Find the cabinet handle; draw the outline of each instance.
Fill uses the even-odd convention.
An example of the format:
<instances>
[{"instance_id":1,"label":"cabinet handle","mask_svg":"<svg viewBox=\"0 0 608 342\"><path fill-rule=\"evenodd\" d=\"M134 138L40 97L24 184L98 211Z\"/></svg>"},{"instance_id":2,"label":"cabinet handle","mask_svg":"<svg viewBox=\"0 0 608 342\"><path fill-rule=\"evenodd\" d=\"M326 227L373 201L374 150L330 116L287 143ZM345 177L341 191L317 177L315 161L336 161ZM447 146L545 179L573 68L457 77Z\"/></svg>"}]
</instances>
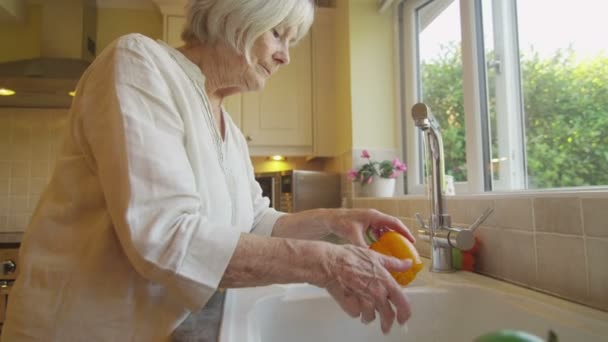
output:
<instances>
[{"instance_id":1,"label":"cabinet handle","mask_svg":"<svg viewBox=\"0 0 608 342\"><path fill-rule=\"evenodd\" d=\"M249 135L246 136L246 141L249 142L251 142L253 140L251 136Z\"/></svg>"}]
</instances>

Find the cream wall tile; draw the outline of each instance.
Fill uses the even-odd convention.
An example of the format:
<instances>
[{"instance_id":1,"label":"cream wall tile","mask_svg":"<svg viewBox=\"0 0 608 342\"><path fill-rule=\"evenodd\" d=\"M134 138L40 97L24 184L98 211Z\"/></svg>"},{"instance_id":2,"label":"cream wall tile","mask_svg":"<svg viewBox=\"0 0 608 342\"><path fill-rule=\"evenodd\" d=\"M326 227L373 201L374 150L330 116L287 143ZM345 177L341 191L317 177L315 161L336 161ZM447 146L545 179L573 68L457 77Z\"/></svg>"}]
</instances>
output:
<instances>
[{"instance_id":1,"label":"cream wall tile","mask_svg":"<svg viewBox=\"0 0 608 342\"><path fill-rule=\"evenodd\" d=\"M8 199L10 200L9 207L9 213L12 214L25 214L30 213L29 206L28 197L26 196L12 196Z\"/></svg>"},{"instance_id":2,"label":"cream wall tile","mask_svg":"<svg viewBox=\"0 0 608 342\"><path fill-rule=\"evenodd\" d=\"M9 211L9 198L6 196L4 196L0 195L0 215L7 215Z\"/></svg>"},{"instance_id":3,"label":"cream wall tile","mask_svg":"<svg viewBox=\"0 0 608 342\"><path fill-rule=\"evenodd\" d=\"M38 203L40 199L40 194L30 194L30 195L28 198L28 211L32 213L33 213L36 208Z\"/></svg>"},{"instance_id":4,"label":"cream wall tile","mask_svg":"<svg viewBox=\"0 0 608 342\"><path fill-rule=\"evenodd\" d=\"M20 214L15 216L15 227L17 231L24 231L27 226L28 226L31 216L32 215L26 214Z\"/></svg>"},{"instance_id":5,"label":"cream wall tile","mask_svg":"<svg viewBox=\"0 0 608 342\"><path fill-rule=\"evenodd\" d=\"M0 196L8 196L9 194L9 183L10 185L9 179L0 179Z\"/></svg>"},{"instance_id":6,"label":"cream wall tile","mask_svg":"<svg viewBox=\"0 0 608 342\"><path fill-rule=\"evenodd\" d=\"M378 199L374 200L370 200L370 204L372 208L376 209L386 214L394 216L398 216L398 201L394 199Z\"/></svg>"},{"instance_id":7,"label":"cream wall tile","mask_svg":"<svg viewBox=\"0 0 608 342\"><path fill-rule=\"evenodd\" d=\"M11 177L15 178L24 177L29 177L30 173L30 164L29 160L16 160L11 163Z\"/></svg>"},{"instance_id":8,"label":"cream wall tile","mask_svg":"<svg viewBox=\"0 0 608 342\"><path fill-rule=\"evenodd\" d=\"M481 216L488 207L494 207L494 200L484 200L468 199L457 198L447 200L447 211L450 215L454 226L466 227L471 224L480 216ZM491 215L484 223L485 226L494 226Z\"/></svg>"},{"instance_id":9,"label":"cream wall tile","mask_svg":"<svg viewBox=\"0 0 608 342\"><path fill-rule=\"evenodd\" d=\"M500 234L502 273L503 277L511 281L526 285L532 284L536 279L536 259L534 241L534 234L530 232L524 232L516 230L511 230L501 229Z\"/></svg>"},{"instance_id":10,"label":"cream wall tile","mask_svg":"<svg viewBox=\"0 0 608 342\"><path fill-rule=\"evenodd\" d=\"M5 144L0 141L0 160L7 160L11 159L12 153L9 145L8 144Z\"/></svg>"},{"instance_id":11,"label":"cream wall tile","mask_svg":"<svg viewBox=\"0 0 608 342\"><path fill-rule=\"evenodd\" d=\"M31 166L31 177L36 178L49 178L49 161L48 159L46 160L32 161Z\"/></svg>"},{"instance_id":12,"label":"cream wall tile","mask_svg":"<svg viewBox=\"0 0 608 342\"><path fill-rule=\"evenodd\" d=\"M4 231L19 231L15 228L17 227L16 220L16 215L8 215L7 217L7 221L6 226Z\"/></svg>"},{"instance_id":13,"label":"cream wall tile","mask_svg":"<svg viewBox=\"0 0 608 342\"><path fill-rule=\"evenodd\" d=\"M593 306L602 308L604 310L608 310L608 239L598 239L586 238L587 262L589 270L589 283L590 297L589 299Z\"/></svg>"},{"instance_id":14,"label":"cream wall tile","mask_svg":"<svg viewBox=\"0 0 608 342\"><path fill-rule=\"evenodd\" d=\"M585 231L586 236L599 237L608 237L608 199L594 198L582 198L584 233Z\"/></svg>"},{"instance_id":15,"label":"cream wall tile","mask_svg":"<svg viewBox=\"0 0 608 342\"><path fill-rule=\"evenodd\" d=\"M483 226L482 226L474 232L476 236L480 241L480 246L476 261L476 265L475 269L477 272L501 278L503 273L502 270L502 248L500 238L500 230Z\"/></svg>"},{"instance_id":16,"label":"cream wall tile","mask_svg":"<svg viewBox=\"0 0 608 342\"><path fill-rule=\"evenodd\" d=\"M29 192L28 179L28 178L23 177L25 178L12 178L10 184L10 192L11 196L27 196Z\"/></svg>"},{"instance_id":17,"label":"cream wall tile","mask_svg":"<svg viewBox=\"0 0 608 342\"><path fill-rule=\"evenodd\" d=\"M398 202L398 216L401 217L411 217L410 210L410 200L404 199L400 199Z\"/></svg>"},{"instance_id":18,"label":"cream wall tile","mask_svg":"<svg viewBox=\"0 0 608 342\"><path fill-rule=\"evenodd\" d=\"M538 278L536 283L536 287L573 299L583 301L587 301L587 278L584 245L582 237L547 234L537 234L536 238L538 265Z\"/></svg>"},{"instance_id":19,"label":"cream wall tile","mask_svg":"<svg viewBox=\"0 0 608 342\"><path fill-rule=\"evenodd\" d=\"M44 191L46 187L48 182L45 178L31 178L30 181L29 195L36 194L40 194Z\"/></svg>"},{"instance_id":20,"label":"cream wall tile","mask_svg":"<svg viewBox=\"0 0 608 342\"><path fill-rule=\"evenodd\" d=\"M353 208L369 208L369 200L362 198L353 198L352 202Z\"/></svg>"},{"instance_id":21,"label":"cream wall tile","mask_svg":"<svg viewBox=\"0 0 608 342\"><path fill-rule=\"evenodd\" d=\"M582 226L580 204L581 202L579 198L566 197L562 198L534 198L534 205L535 227L537 232L547 232L576 235L582 235Z\"/></svg>"},{"instance_id":22,"label":"cream wall tile","mask_svg":"<svg viewBox=\"0 0 608 342\"><path fill-rule=\"evenodd\" d=\"M518 229L528 231L533 231L533 215L532 200L528 198L508 198L504 199L496 199L494 210L491 217L497 227L513 229Z\"/></svg>"},{"instance_id":23,"label":"cream wall tile","mask_svg":"<svg viewBox=\"0 0 608 342\"><path fill-rule=\"evenodd\" d=\"M419 213L425 221L425 222L428 221L430 214L430 203L428 200L424 199L415 199L410 202L410 213L409 218L415 218L415 213Z\"/></svg>"},{"instance_id":24,"label":"cream wall tile","mask_svg":"<svg viewBox=\"0 0 608 342\"><path fill-rule=\"evenodd\" d=\"M10 168L10 162L8 161L0 161L0 179L9 178L11 169ZM0 158L1 160L1 155Z\"/></svg>"},{"instance_id":25,"label":"cream wall tile","mask_svg":"<svg viewBox=\"0 0 608 342\"><path fill-rule=\"evenodd\" d=\"M447 210L450 215L453 224L461 225L465 225L467 220L467 215L466 200L454 198L451 198L446 201Z\"/></svg>"}]
</instances>

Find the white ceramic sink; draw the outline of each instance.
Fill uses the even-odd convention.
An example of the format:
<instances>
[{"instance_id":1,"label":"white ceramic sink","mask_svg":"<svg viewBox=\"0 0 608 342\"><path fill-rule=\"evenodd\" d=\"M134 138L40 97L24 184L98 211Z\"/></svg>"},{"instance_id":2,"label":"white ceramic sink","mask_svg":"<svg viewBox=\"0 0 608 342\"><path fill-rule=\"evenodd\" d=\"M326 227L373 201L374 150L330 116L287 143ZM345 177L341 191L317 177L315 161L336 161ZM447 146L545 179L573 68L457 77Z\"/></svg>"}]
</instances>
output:
<instances>
[{"instance_id":1,"label":"white ceramic sink","mask_svg":"<svg viewBox=\"0 0 608 342\"><path fill-rule=\"evenodd\" d=\"M220 336L220 342L305 342L344 341L353 342L376 341L398 342L413 341L470 341L485 333L507 328L522 330L544 337L550 329L556 332L560 342L575 341L608 341L608 313L595 310L485 277L465 272L450 274L433 274L424 270L414 283L405 289L412 306L412 317L405 326L394 325L390 334L382 335L378 320L366 326L357 319L352 319L342 311L325 290L307 285L272 286L228 291L226 299Z\"/></svg>"}]
</instances>

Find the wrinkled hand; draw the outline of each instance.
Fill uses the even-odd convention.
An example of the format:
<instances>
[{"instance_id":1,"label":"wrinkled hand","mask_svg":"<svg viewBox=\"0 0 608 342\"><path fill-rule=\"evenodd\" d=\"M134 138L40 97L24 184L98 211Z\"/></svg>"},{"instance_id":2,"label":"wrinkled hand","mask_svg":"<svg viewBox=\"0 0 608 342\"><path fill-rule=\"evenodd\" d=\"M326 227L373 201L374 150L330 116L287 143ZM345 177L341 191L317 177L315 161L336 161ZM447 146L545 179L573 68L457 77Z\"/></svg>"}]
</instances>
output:
<instances>
[{"instance_id":1,"label":"wrinkled hand","mask_svg":"<svg viewBox=\"0 0 608 342\"><path fill-rule=\"evenodd\" d=\"M326 284L322 284L339 304L346 313L355 318L360 317L362 322L367 324L376 319L376 310L380 315L382 331L386 334L390 331L396 317L399 324L404 324L409 318L411 314L409 303L401 288L388 271L405 271L412 266L412 260L400 260L393 257L385 256L367 248L350 245L343 246L334 246L324 265L329 276Z\"/></svg>"},{"instance_id":2,"label":"wrinkled hand","mask_svg":"<svg viewBox=\"0 0 608 342\"><path fill-rule=\"evenodd\" d=\"M374 209L342 209L334 212L334 216L331 222L330 231L336 235L349 241L356 246L366 247L365 234L368 227L379 228L387 228L395 231L401 234L413 243L415 242L414 237L405 225L397 218L383 213Z\"/></svg>"}]
</instances>

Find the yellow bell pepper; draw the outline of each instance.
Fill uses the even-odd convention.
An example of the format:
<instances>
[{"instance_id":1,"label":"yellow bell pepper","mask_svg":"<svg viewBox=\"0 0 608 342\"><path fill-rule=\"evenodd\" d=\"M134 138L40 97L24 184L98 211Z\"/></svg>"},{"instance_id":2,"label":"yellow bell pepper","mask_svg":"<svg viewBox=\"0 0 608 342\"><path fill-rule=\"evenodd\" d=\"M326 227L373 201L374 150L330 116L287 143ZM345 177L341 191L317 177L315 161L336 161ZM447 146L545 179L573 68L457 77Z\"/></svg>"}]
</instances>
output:
<instances>
[{"instance_id":1,"label":"yellow bell pepper","mask_svg":"<svg viewBox=\"0 0 608 342\"><path fill-rule=\"evenodd\" d=\"M369 247L373 250L382 254L395 257L399 259L412 259L413 263L412 267L406 271L400 272L390 272L391 274L400 285L405 286L415 279L416 275L423 267L422 261L414 245L402 235L394 231L383 229L373 231L371 227L367 232L367 236L371 243Z\"/></svg>"}]
</instances>

